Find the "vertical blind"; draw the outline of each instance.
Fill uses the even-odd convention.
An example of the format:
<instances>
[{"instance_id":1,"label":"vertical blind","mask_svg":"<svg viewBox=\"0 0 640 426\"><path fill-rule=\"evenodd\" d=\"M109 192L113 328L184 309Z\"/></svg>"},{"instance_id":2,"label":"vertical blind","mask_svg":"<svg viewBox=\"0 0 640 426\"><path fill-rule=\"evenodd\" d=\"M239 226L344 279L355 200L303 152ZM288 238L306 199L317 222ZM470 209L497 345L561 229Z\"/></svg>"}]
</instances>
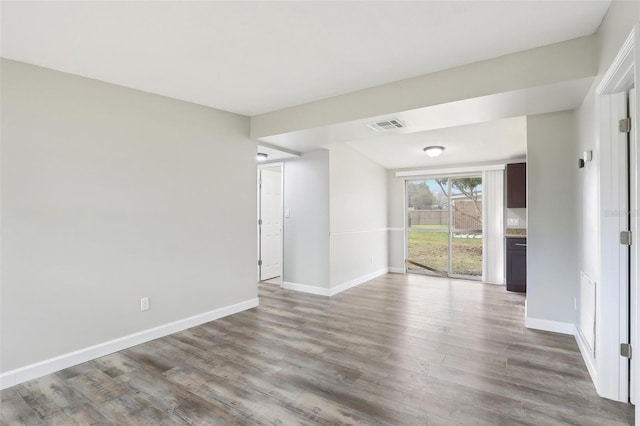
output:
<instances>
[{"instance_id":1,"label":"vertical blind","mask_svg":"<svg viewBox=\"0 0 640 426\"><path fill-rule=\"evenodd\" d=\"M482 281L499 284L504 284L505 280L504 257L504 205L504 170L484 170L483 175L483 215L484 219L483 230L483 252L486 256L483 260L483 268Z\"/></svg>"}]
</instances>

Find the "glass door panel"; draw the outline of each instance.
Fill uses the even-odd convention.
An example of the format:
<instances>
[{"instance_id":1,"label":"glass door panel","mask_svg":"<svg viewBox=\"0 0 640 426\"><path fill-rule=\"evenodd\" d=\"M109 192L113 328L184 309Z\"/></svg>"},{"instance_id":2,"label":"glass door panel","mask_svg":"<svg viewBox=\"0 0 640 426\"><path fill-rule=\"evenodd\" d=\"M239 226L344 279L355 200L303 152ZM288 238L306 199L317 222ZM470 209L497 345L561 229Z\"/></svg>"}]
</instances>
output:
<instances>
[{"instance_id":1,"label":"glass door panel","mask_svg":"<svg viewBox=\"0 0 640 426\"><path fill-rule=\"evenodd\" d=\"M482 275L483 246L482 233L482 180L480 176L456 178L450 178L451 192L452 226L451 255L452 261L450 275L480 279Z\"/></svg>"},{"instance_id":2,"label":"glass door panel","mask_svg":"<svg viewBox=\"0 0 640 426\"><path fill-rule=\"evenodd\" d=\"M481 279L482 273L482 259L483 253L482 234L474 234L466 232L453 232L453 240L451 248L452 264L451 275L467 278Z\"/></svg>"},{"instance_id":3,"label":"glass door panel","mask_svg":"<svg viewBox=\"0 0 640 426\"><path fill-rule=\"evenodd\" d=\"M407 181L408 223L407 231L408 249L408 258L407 267L409 272L430 273L440 275L448 274L450 260L449 255L449 216L448 199L445 194L447 183L443 189L437 179Z\"/></svg>"},{"instance_id":4,"label":"glass door panel","mask_svg":"<svg viewBox=\"0 0 640 426\"><path fill-rule=\"evenodd\" d=\"M482 226L482 181L480 175L467 177L447 177L431 179L410 180L406 182L407 206L407 242L408 246L407 271L412 272L477 279L481 279L483 255Z\"/></svg>"}]
</instances>

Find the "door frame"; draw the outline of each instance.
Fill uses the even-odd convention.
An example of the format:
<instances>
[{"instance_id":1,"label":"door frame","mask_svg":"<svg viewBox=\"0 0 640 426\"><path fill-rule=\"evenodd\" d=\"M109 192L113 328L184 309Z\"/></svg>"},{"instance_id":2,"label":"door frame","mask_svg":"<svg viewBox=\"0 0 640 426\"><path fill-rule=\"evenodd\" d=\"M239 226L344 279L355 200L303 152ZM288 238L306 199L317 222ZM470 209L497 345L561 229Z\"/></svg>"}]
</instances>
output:
<instances>
[{"instance_id":1,"label":"door frame","mask_svg":"<svg viewBox=\"0 0 640 426\"><path fill-rule=\"evenodd\" d=\"M281 270L279 279L280 283L279 285L282 289L284 280L284 197L284 175L285 171L284 162L263 163L256 166L258 170L256 183L257 193L257 212L256 216L257 246L257 282L261 282L261 267L258 263L261 257L261 229L258 221L261 216L261 187L260 187L263 169L276 168L280 168L280 211L281 215L280 250L280 260Z\"/></svg>"},{"instance_id":2,"label":"door frame","mask_svg":"<svg viewBox=\"0 0 640 426\"><path fill-rule=\"evenodd\" d=\"M505 164L489 163L463 167L446 167L435 169L420 169L395 172L395 177L403 179L403 229L402 227L404 242L403 246L404 252L403 260L408 258L408 240L407 227L408 209L406 183L407 180L420 179L426 179L444 176L461 176L474 174L478 174L482 175L483 183L483 191L485 191L485 183L486 172L493 171L505 171ZM483 267L482 282L489 283L484 265L489 261L485 245L489 237L488 232L489 228L487 222L488 215L484 211L489 205L486 203L487 195L483 194ZM496 248L496 255L500 258L504 266L504 259L505 251L504 242ZM502 216L500 222L500 227L503 228L504 224L504 215L507 209L502 207ZM504 228L500 230L500 240L503 241ZM403 270L405 274L408 271L406 263L403 263ZM496 283L499 285L504 285L504 274L501 282Z\"/></svg>"},{"instance_id":3,"label":"door frame","mask_svg":"<svg viewBox=\"0 0 640 426\"><path fill-rule=\"evenodd\" d=\"M639 349L637 329L638 285L638 244L634 240L626 261L620 249L619 234L624 215L628 214L624 206L627 195L622 193L623 180L626 176L627 164L622 164L624 153L618 140L617 126L612 115L616 108L613 95L628 91L636 86L638 71L634 61L640 47L638 27L636 24L596 89L597 114L600 128L597 154L599 154L598 196L599 212L599 273L596 294L595 358L583 350L583 354L599 396L627 403L630 398L630 390L637 388L639 373L636 363L632 360L630 376L628 361L620 356L619 350L620 343L632 343ZM630 229L636 240L639 236L637 219L638 209L638 155L636 131L638 121L638 112L634 105L628 105L633 130L629 136L629 206L631 213Z\"/></svg>"},{"instance_id":4,"label":"door frame","mask_svg":"<svg viewBox=\"0 0 640 426\"><path fill-rule=\"evenodd\" d=\"M447 278L456 279L462 279L485 282L485 263L487 262L485 246L486 242L486 221L484 184L485 178L485 171L496 169L496 167L487 167L483 168L460 168L426 171L416 174L412 172L405 173L401 172L396 173L396 176L403 177L404 211L404 259L408 259L409 253L409 228L408 219L409 215L408 204L408 193L407 188L408 182L413 181L430 180L440 178L444 178L448 179L470 177L479 177L482 179L483 191L482 232L483 242L482 269L481 275L478 278L455 274L451 274L452 266L452 252L453 236L451 228L454 212L451 208L451 189L449 186L449 213L448 217L449 223L448 232L448 253ZM426 272L410 272L413 273L438 277L437 273L433 275ZM409 269L405 261L404 268L404 272L409 274Z\"/></svg>"}]
</instances>

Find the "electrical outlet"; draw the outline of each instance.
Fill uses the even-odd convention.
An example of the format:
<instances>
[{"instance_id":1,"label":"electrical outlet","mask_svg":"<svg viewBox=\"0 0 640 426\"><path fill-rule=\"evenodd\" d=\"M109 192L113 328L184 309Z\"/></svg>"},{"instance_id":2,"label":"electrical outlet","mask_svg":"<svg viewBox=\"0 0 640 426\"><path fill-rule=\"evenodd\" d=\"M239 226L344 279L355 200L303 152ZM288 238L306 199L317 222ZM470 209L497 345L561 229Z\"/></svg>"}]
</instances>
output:
<instances>
[{"instance_id":1,"label":"electrical outlet","mask_svg":"<svg viewBox=\"0 0 640 426\"><path fill-rule=\"evenodd\" d=\"M140 311L145 311L150 309L150 302L149 297L145 297L140 299Z\"/></svg>"},{"instance_id":2,"label":"electrical outlet","mask_svg":"<svg viewBox=\"0 0 640 426\"><path fill-rule=\"evenodd\" d=\"M511 226L518 226L519 224L519 218L508 218L508 225Z\"/></svg>"},{"instance_id":3,"label":"electrical outlet","mask_svg":"<svg viewBox=\"0 0 640 426\"><path fill-rule=\"evenodd\" d=\"M577 310L577 300L575 297L573 300L574 308L574 310Z\"/></svg>"}]
</instances>

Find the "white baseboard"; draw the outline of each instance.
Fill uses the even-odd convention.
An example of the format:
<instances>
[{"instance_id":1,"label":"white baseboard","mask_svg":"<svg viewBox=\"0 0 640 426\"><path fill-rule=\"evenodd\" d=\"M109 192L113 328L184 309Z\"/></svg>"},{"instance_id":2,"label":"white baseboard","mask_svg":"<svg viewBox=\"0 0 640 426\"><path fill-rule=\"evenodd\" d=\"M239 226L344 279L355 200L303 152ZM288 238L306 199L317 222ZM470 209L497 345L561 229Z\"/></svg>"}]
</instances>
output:
<instances>
[{"instance_id":1,"label":"white baseboard","mask_svg":"<svg viewBox=\"0 0 640 426\"><path fill-rule=\"evenodd\" d=\"M550 320L531 318L527 317L525 320L525 325L527 328L559 333L563 334L574 335L575 331L575 325L572 323L567 323Z\"/></svg>"},{"instance_id":2,"label":"white baseboard","mask_svg":"<svg viewBox=\"0 0 640 426\"><path fill-rule=\"evenodd\" d=\"M284 289L297 291L317 295L330 297L351 288L383 275L389 272L389 268L384 268L366 275L365 275L331 288L327 288L309 285L290 282L284 282L283 287Z\"/></svg>"},{"instance_id":3,"label":"white baseboard","mask_svg":"<svg viewBox=\"0 0 640 426\"><path fill-rule=\"evenodd\" d=\"M190 317L99 344L13 370L0 374L0 390L76 365L143 343L230 315L256 307L260 304L257 297L249 300Z\"/></svg>"},{"instance_id":4,"label":"white baseboard","mask_svg":"<svg viewBox=\"0 0 640 426\"><path fill-rule=\"evenodd\" d=\"M328 288L326 288L315 286L289 282L284 281L282 286L284 289L302 292L317 295L326 296L330 296L330 292Z\"/></svg>"},{"instance_id":5,"label":"white baseboard","mask_svg":"<svg viewBox=\"0 0 640 426\"><path fill-rule=\"evenodd\" d=\"M577 326L574 326L574 335L583 359L593 382L596 387L598 383L597 378L597 373L595 361L595 358L589 344L588 344L586 339L580 331Z\"/></svg>"},{"instance_id":6,"label":"white baseboard","mask_svg":"<svg viewBox=\"0 0 640 426\"><path fill-rule=\"evenodd\" d=\"M339 285L331 288L329 291L329 295L332 296L366 282L378 277L384 275L389 272L389 268L384 268L366 275L362 276Z\"/></svg>"},{"instance_id":7,"label":"white baseboard","mask_svg":"<svg viewBox=\"0 0 640 426\"><path fill-rule=\"evenodd\" d=\"M405 268L399 267L389 267L389 273L393 273L402 274L406 273L406 272Z\"/></svg>"}]
</instances>

